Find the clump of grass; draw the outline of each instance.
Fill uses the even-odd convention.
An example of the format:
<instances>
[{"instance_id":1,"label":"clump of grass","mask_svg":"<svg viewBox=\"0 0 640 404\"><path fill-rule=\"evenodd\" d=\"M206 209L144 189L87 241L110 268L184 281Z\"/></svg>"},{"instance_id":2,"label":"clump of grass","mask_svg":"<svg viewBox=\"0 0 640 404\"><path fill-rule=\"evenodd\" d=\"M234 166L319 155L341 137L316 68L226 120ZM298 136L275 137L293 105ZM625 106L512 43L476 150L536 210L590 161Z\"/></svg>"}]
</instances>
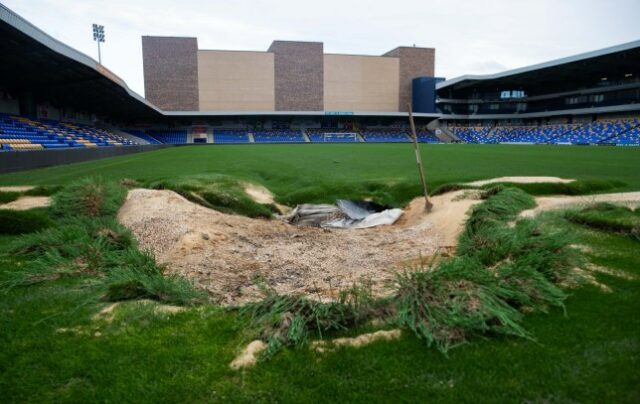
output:
<instances>
[{"instance_id":1,"label":"clump of grass","mask_svg":"<svg viewBox=\"0 0 640 404\"><path fill-rule=\"evenodd\" d=\"M626 183L616 180L578 180L567 183L502 183L502 185L509 187L516 187L530 194L539 196L544 195L584 195L607 191L626 186Z\"/></svg>"},{"instance_id":2,"label":"clump of grass","mask_svg":"<svg viewBox=\"0 0 640 404\"><path fill-rule=\"evenodd\" d=\"M121 268L116 268L109 272L106 282L106 292L103 299L109 301L116 301L140 299L149 299L172 304L189 305L204 301L205 296L203 292L194 288L192 284L185 278L175 275L169 275L165 274L163 269L157 268L150 271L143 268L135 267L125 267Z\"/></svg>"},{"instance_id":3,"label":"clump of grass","mask_svg":"<svg viewBox=\"0 0 640 404\"><path fill-rule=\"evenodd\" d=\"M401 207L421 192L419 184L414 181L400 180L377 180L360 180L356 182L347 181L343 182L334 180L330 181L313 178L312 181L304 181L292 191L279 197L277 201L290 206L306 203L333 203L338 199L370 199L382 205Z\"/></svg>"},{"instance_id":4,"label":"clump of grass","mask_svg":"<svg viewBox=\"0 0 640 404\"><path fill-rule=\"evenodd\" d=\"M259 204L249 197L245 192L240 180L229 176L217 175L203 175L186 177L160 181L150 183L149 186L154 189L169 189L178 193L191 201L202 205L206 207L214 209L227 213L233 213L251 217L270 217L277 212L277 208L270 204Z\"/></svg>"},{"instance_id":5,"label":"clump of grass","mask_svg":"<svg viewBox=\"0 0 640 404\"><path fill-rule=\"evenodd\" d=\"M520 211L535 206L533 198L520 189L494 185L483 192L484 202L474 208L462 234L456 256L420 265L397 274L390 285L390 296L384 299L374 299L371 293L346 293L337 302L321 303L297 296L281 296L270 292L262 302L246 306L241 311L251 314L252 322L263 339L269 342L269 356L284 346L300 346L312 335L321 338L326 332L351 328L373 318L383 318L389 322L410 330L417 336L443 352L469 340L473 335L498 334L530 338L522 323L523 312L546 312L549 307L562 307L567 295L557 286L572 276L572 270L579 262L578 252L569 247L573 239L567 234L544 225L538 220L525 220L515 221Z\"/></svg>"},{"instance_id":6,"label":"clump of grass","mask_svg":"<svg viewBox=\"0 0 640 404\"><path fill-rule=\"evenodd\" d=\"M359 326L374 317L384 315L385 311L384 303L372 297L370 285L366 283L341 292L337 301L322 302L298 295L280 295L263 284L260 285L265 294L265 298L257 303L252 303L242 306L239 310L241 315L248 317L253 327L259 330L260 337L267 341L269 345L265 357L270 357L285 346L299 347L305 344L311 335L321 338L329 333Z\"/></svg>"},{"instance_id":7,"label":"clump of grass","mask_svg":"<svg viewBox=\"0 0 640 404\"><path fill-rule=\"evenodd\" d=\"M466 184L458 183L446 183L436 187L430 192L431 196L435 196L445 194L447 193L465 189L477 189L477 187L471 186Z\"/></svg>"},{"instance_id":8,"label":"clump of grass","mask_svg":"<svg viewBox=\"0 0 640 404\"><path fill-rule=\"evenodd\" d=\"M434 188L430 195L434 196L464 189L478 189L487 190L492 189L498 186L520 189L531 195L539 196L546 195L584 195L608 191L626 186L626 183L616 180L578 180L567 183L513 183L509 182L485 184L481 186L477 186L461 183L446 183Z\"/></svg>"},{"instance_id":9,"label":"clump of grass","mask_svg":"<svg viewBox=\"0 0 640 404\"><path fill-rule=\"evenodd\" d=\"M18 199L22 194L21 192L5 191L0 191L0 204L4 204L9 203Z\"/></svg>"},{"instance_id":10,"label":"clump of grass","mask_svg":"<svg viewBox=\"0 0 640 404\"><path fill-rule=\"evenodd\" d=\"M112 181L106 181L100 178L85 178L71 184L55 194L51 208L54 217L63 218L71 218L82 216L93 218L115 216L126 195L126 189L117 183Z\"/></svg>"},{"instance_id":11,"label":"clump of grass","mask_svg":"<svg viewBox=\"0 0 640 404\"><path fill-rule=\"evenodd\" d=\"M43 208L37 208L28 210L20 211L0 209L0 234L9 235L13 235L31 233L44 229L52 225L53 223L48 216L47 210Z\"/></svg>"},{"instance_id":12,"label":"clump of grass","mask_svg":"<svg viewBox=\"0 0 640 404\"><path fill-rule=\"evenodd\" d=\"M10 245L9 251L15 256L27 259L27 266L9 274L8 279L0 285L5 289L69 277L83 277L92 281L87 284L103 292L105 300L117 300L147 298L172 303L191 304L204 296L187 280L178 276L166 275L163 267L157 265L153 256L139 250L130 232L116 221L115 215L125 196L124 188L117 183L93 179L83 179L61 190L54 199L55 225L19 238Z\"/></svg>"},{"instance_id":13,"label":"clump of grass","mask_svg":"<svg viewBox=\"0 0 640 404\"><path fill-rule=\"evenodd\" d=\"M628 236L636 240L640 240L640 209L637 208L634 210L628 207L606 203L598 203L579 210L570 210L565 213L565 218L571 222L591 227L597 229Z\"/></svg>"},{"instance_id":14,"label":"clump of grass","mask_svg":"<svg viewBox=\"0 0 640 404\"><path fill-rule=\"evenodd\" d=\"M27 196L52 196L63 188L62 186L48 185L40 185L24 192L23 194Z\"/></svg>"},{"instance_id":15,"label":"clump of grass","mask_svg":"<svg viewBox=\"0 0 640 404\"><path fill-rule=\"evenodd\" d=\"M408 328L418 337L426 340L429 346L434 345L443 352L467 340L468 336L490 332L525 337L529 335L520 324L521 314L501 297L509 294L507 284L496 282L495 277L484 269L478 261L467 257L456 257L442 262L438 267L431 270L399 273L395 277L393 304L396 313L395 322L400 326Z\"/></svg>"}]
</instances>

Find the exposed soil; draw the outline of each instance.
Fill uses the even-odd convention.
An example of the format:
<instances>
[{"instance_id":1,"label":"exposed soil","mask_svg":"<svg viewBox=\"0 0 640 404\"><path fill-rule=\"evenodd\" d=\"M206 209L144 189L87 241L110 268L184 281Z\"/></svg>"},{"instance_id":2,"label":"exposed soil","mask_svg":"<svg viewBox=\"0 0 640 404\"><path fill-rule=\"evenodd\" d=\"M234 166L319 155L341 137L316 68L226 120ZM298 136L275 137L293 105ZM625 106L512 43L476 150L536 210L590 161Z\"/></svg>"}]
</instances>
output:
<instances>
[{"instance_id":1,"label":"exposed soil","mask_svg":"<svg viewBox=\"0 0 640 404\"><path fill-rule=\"evenodd\" d=\"M256 202L262 204L269 204L274 203L274 195L267 189L263 187L250 183L244 183L244 189L247 194Z\"/></svg>"},{"instance_id":2,"label":"exposed soil","mask_svg":"<svg viewBox=\"0 0 640 404\"><path fill-rule=\"evenodd\" d=\"M30 186L26 185L28 186L1 186L0 188L0 192L26 192L36 187L34 186Z\"/></svg>"},{"instance_id":3,"label":"exposed soil","mask_svg":"<svg viewBox=\"0 0 640 404\"><path fill-rule=\"evenodd\" d=\"M467 183L467 185L478 186L482 186L487 184L498 183L567 183L574 182L574 179L565 179L557 177L533 176L507 176L505 177L500 177L491 179L483 180L476 181Z\"/></svg>"},{"instance_id":4,"label":"exposed soil","mask_svg":"<svg viewBox=\"0 0 640 404\"><path fill-rule=\"evenodd\" d=\"M338 292L362 280L371 281L374 291L381 293L392 272L417 262L420 257L429 257L454 245L463 227L467 210L480 200L462 199L463 190L431 198L435 208L427 215L424 210L424 200L419 198L411 202L396 224L368 229L327 229L299 227L276 220L256 219L221 213L190 202L172 191L136 189L130 190L117 218L133 232L143 249L152 250L159 262L167 264L169 271L188 277L198 286L208 291L212 300L225 304L235 304L262 299L262 294L256 284L258 278L282 294L301 293L320 300L337 298Z\"/></svg>"},{"instance_id":5,"label":"exposed soil","mask_svg":"<svg viewBox=\"0 0 640 404\"><path fill-rule=\"evenodd\" d=\"M640 202L640 192L628 192L624 193L614 193L594 195L570 196L536 197L537 207L520 212L520 217L533 217L539 213L548 210L566 208L573 205L586 205L601 202L607 202L627 204L636 204Z\"/></svg>"},{"instance_id":6,"label":"exposed soil","mask_svg":"<svg viewBox=\"0 0 640 404\"><path fill-rule=\"evenodd\" d=\"M274 200L274 195L266 188L262 186L247 182L243 184L244 190L247 195L255 202L261 204L271 204L277 207L278 210L283 214L289 213L292 209L287 206L279 204Z\"/></svg>"},{"instance_id":7,"label":"exposed soil","mask_svg":"<svg viewBox=\"0 0 640 404\"><path fill-rule=\"evenodd\" d=\"M26 210L34 208L43 207L49 206L51 202L51 198L47 196L22 196L15 200L6 204L0 204L0 209L21 210Z\"/></svg>"},{"instance_id":8,"label":"exposed soil","mask_svg":"<svg viewBox=\"0 0 640 404\"><path fill-rule=\"evenodd\" d=\"M338 338L331 340L322 340L312 341L311 348L321 353L330 352L339 347L348 347L359 348L381 340L389 341L399 339L403 333L398 328L393 330L382 330L370 333L362 334L356 337L350 338Z\"/></svg>"},{"instance_id":9,"label":"exposed soil","mask_svg":"<svg viewBox=\"0 0 640 404\"><path fill-rule=\"evenodd\" d=\"M258 357L268 346L267 344L260 340L254 340L246 346L243 350L229 365L230 368L237 370L248 367L252 367L257 363Z\"/></svg>"}]
</instances>

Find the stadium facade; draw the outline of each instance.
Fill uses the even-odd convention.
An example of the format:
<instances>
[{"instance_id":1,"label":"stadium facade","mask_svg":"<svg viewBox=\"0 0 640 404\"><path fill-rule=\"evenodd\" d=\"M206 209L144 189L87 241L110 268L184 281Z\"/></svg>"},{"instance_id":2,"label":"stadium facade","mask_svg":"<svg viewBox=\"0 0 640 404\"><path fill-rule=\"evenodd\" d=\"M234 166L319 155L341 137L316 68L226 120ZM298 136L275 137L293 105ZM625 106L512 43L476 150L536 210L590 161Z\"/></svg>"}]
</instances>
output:
<instances>
[{"instance_id":1,"label":"stadium facade","mask_svg":"<svg viewBox=\"0 0 640 404\"><path fill-rule=\"evenodd\" d=\"M324 53L324 46L322 42L274 41L266 51L199 50L196 38L144 36L142 42L146 99L164 110L185 111L241 111L250 112L295 111L376 112L405 112L412 97L412 86L415 77L434 77L435 48L398 47L380 56L333 54Z\"/></svg>"},{"instance_id":2,"label":"stadium facade","mask_svg":"<svg viewBox=\"0 0 640 404\"><path fill-rule=\"evenodd\" d=\"M505 72L481 76L468 75L449 80L434 77L434 48L399 47L379 56L327 54L321 42L274 41L266 51L199 50L196 38L143 36L142 40L146 99L130 90L124 81L100 63L51 37L0 3L0 109L0 151L64 148L83 148L139 144L242 143L409 142L407 105L412 100L419 141L429 143L516 143L640 145L640 40L625 44Z\"/></svg>"},{"instance_id":3,"label":"stadium facade","mask_svg":"<svg viewBox=\"0 0 640 404\"><path fill-rule=\"evenodd\" d=\"M467 75L442 82L437 85L437 103L443 119L474 120L550 119L556 117L631 112L640 110L640 40L543 63L489 75Z\"/></svg>"}]
</instances>

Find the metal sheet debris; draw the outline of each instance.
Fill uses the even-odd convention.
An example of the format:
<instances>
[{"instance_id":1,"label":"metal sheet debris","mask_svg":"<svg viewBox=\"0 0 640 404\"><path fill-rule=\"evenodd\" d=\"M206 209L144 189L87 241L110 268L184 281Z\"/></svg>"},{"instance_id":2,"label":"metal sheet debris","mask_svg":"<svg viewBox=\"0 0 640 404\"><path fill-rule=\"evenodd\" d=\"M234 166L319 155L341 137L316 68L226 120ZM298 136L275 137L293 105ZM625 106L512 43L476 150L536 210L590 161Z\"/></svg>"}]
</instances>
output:
<instances>
[{"instance_id":1,"label":"metal sheet debris","mask_svg":"<svg viewBox=\"0 0 640 404\"><path fill-rule=\"evenodd\" d=\"M336 205L322 204L304 204L296 206L292 213L282 218L289 223L302 226L329 228L357 229L374 227L382 225L389 225L395 223L404 212L400 209L391 208L369 201L337 200Z\"/></svg>"}]
</instances>

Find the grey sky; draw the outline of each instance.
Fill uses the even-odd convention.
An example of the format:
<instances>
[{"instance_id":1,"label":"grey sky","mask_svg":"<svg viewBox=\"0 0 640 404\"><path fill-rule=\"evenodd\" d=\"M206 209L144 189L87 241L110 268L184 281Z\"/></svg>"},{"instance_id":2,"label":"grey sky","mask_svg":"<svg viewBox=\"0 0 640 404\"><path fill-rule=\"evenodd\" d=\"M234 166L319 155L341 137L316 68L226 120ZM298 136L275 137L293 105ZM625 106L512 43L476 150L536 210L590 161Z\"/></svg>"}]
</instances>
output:
<instances>
[{"instance_id":1,"label":"grey sky","mask_svg":"<svg viewBox=\"0 0 640 404\"><path fill-rule=\"evenodd\" d=\"M399 45L436 47L436 75L451 78L464 74L485 74L515 68L640 39L640 0L468 0L424 0L312 1L290 0L272 1L166 0L0 0L7 6L52 36L97 59L97 50L91 34L91 23L105 24L106 40L102 51L104 65L123 78L133 90L144 95L142 70L141 35L197 36L200 49L266 50L273 39L323 41L326 52L379 55Z\"/></svg>"}]
</instances>

